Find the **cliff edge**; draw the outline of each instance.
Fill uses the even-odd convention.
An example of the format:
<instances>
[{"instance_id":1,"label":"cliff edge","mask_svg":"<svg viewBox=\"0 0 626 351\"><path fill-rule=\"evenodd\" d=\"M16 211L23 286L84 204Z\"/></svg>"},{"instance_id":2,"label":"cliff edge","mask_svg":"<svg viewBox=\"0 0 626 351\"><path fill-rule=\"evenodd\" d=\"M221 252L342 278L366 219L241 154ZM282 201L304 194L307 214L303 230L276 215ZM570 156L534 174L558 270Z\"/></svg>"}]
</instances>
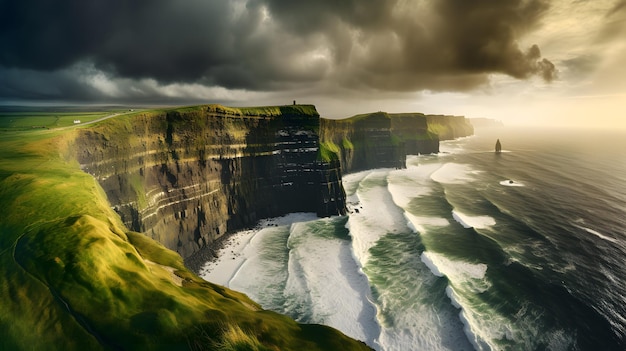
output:
<instances>
[{"instance_id":1,"label":"cliff edge","mask_svg":"<svg viewBox=\"0 0 626 351\"><path fill-rule=\"evenodd\" d=\"M346 173L375 168L406 168L406 155L413 155L439 153L439 140L448 140L473 135L473 127L465 117L461 116L435 115L427 115L420 113L396 113L376 112L367 114L358 115L344 119L321 119L320 130L321 149L327 154L326 159L336 159L340 161L342 171Z\"/></svg>"},{"instance_id":2,"label":"cliff edge","mask_svg":"<svg viewBox=\"0 0 626 351\"><path fill-rule=\"evenodd\" d=\"M187 258L228 232L254 225L259 219L278 216L293 212L315 212L320 216L345 214L345 194L342 187L340 165L336 160L325 160L321 157L319 143L320 117L313 105L295 105L248 108L233 108L215 105L147 112L107 121L95 127L83 130L77 139L76 156L83 170L96 178L105 191L112 206L129 228L147 235Z\"/></svg>"}]
</instances>

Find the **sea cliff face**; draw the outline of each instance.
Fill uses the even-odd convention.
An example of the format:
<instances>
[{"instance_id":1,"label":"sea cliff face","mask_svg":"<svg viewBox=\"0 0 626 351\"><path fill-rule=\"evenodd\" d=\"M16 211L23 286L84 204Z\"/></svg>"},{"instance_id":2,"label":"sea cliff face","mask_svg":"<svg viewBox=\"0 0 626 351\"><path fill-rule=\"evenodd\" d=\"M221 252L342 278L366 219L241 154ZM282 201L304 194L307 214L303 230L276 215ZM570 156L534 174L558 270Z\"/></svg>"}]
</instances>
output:
<instances>
[{"instance_id":1,"label":"sea cliff face","mask_svg":"<svg viewBox=\"0 0 626 351\"><path fill-rule=\"evenodd\" d=\"M76 142L77 157L83 170L93 175L104 189L112 206L130 229L142 232L186 258L212 242L227 232L253 225L259 219L300 211L315 212L322 216L345 214L345 194L341 185L341 173L338 162L333 160L323 161L319 159L319 116L314 107L301 105L266 108L236 109L212 105L192 108L150 112L115 121L82 131Z\"/></svg>"},{"instance_id":2,"label":"sea cliff face","mask_svg":"<svg viewBox=\"0 0 626 351\"><path fill-rule=\"evenodd\" d=\"M406 155L414 155L435 153L439 152L439 141L468 136L473 134L473 128L466 118L461 116L427 115L419 113L404 113L390 114L382 112L359 115L350 118L337 120L321 119L320 135L322 148L332 154L341 162L342 171L346 173L373 168L404 168Z\"/></svg>"},{"instance_id":3,"label":"sea cliff face","mask_svg":"<svg viewBox=\"0 0 626 351\"><path fill-rule=\"evenodd\" d=\"M320 135L322 145L329 153L334 153L341 164L342 172L346 173L375 168L405 168L406 155L403 144L398 139L393 137L391 119L388 113L381 112L362 115L340 120L322 119Z\"/></svg>"},{"instance_id":4,"label":"sea cliff face","mask_svg":"<svg viewBox=\"0 0 626 351\"><path fill-rule=\"evenodd\" d=\"M96 178L106 193L111 205L128 228L145 234L187 258L208 246L226 233L253 225L260 219L296 212L315 212L320 216L346 214L345 194L341 181L342 173L377 168L404 168L406 155L435 153L439 151L439 141L473 134L473 129L464 117L423 115L418 113L392 114L382 112L360 115L341 120L321 119L314 106L300 105L254 108L232 108L216 105L137 113L132 116L119 117L80 131L75 143L75 156L83 170Z\"/></svg>"},{"instance_id":5,"label":"sea cliff face","mask_svg":"<svg viewBox=\"0 0 626 351\"><path fill-rule=\"evenodd\" d=\"M400 114L391 114L392 128L393 135L402 141L405 147L406 153L410 155L429 154L439 152L439 135L435 132L429 130L429 124L428 117L420 113L404 113Z\"/></svg>"},{"instance_id":6,"label":"sea cliff face","mask_svg":"<svg viewBox=\"0 0 626 351\"><path fill-rule=\"evenodd\" d=\"M439 140L451 140L462 137L473 135L474 129L468 119L463 116L439 115L426 115L428 127L429 131L438 135Z\"/></svg>"}]
</instances>

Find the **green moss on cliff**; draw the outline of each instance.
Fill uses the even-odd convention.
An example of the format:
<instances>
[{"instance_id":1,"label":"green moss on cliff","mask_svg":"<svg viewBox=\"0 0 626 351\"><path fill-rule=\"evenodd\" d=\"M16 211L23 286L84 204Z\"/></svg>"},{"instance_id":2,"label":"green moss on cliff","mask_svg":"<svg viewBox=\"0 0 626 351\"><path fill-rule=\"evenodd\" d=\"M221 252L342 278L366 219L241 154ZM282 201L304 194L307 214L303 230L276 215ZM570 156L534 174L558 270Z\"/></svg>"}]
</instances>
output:
<instances>
[{"instance_id":1,"label":"green moss on cliff","mask_svg":"<svg viewBox=\"0 0 626 351\"><path fill-rule=\"evenodd\" d=\"M319 145L319 158L321 161L328 162L339 159L339 155L341 151L339 147L332 142L328 141L326 142L321 142Z\"/></svg>"},{"instance_id":2,"label":"green moss on cliff","mask_svg":"<svg viewBox=\"0 0 626 351\"><path fill-rule=\"evenodd\" d=\"M450 133L450 127L444 124L436 123L429 123L428 126L428 132L429 134L440 135L446 135Z\"/></svg>"},{"instance_id":3,"label":"green moss on cliff","mask_svg":"<svg viewBox=\"0 0 626 351\"><path fill-rule=\"evenodd\" d=\"M352 142L346 137L342 138L342 144L343 148L349 150L353 150L354 148L354 146Z\"/></svg>"}]
</instances>

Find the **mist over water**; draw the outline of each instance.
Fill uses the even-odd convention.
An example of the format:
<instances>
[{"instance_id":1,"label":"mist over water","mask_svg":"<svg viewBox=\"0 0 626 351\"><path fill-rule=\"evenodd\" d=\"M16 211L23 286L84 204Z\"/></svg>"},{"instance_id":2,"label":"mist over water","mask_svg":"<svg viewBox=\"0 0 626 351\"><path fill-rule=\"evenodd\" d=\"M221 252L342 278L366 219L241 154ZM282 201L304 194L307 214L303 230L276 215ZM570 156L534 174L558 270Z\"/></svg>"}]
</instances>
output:
<instances>
[{"instance_id":1,"label":"mist over water","mask_svg":"<svg viewBox=\"0 0 626 351\"><path fill-rule=\"evenodd\" d=\"M350 216L318 219L304 213L275 220L274 225L255 232L239 253L242 264L222 284L244 292L267 308L289 315L299 321L331 325L379 350L498 350L503 349L548 350L620 350L626 346L626 269L623 264L626 250L626 135L540 130L521 131L500 128L477 130L477 136L442 143L440 155L409 156L405 170L377 169L344 176L344 186L348 196ZM220 269L220 262L203 276L210 281ZM498 155L493 152L496 138L502 141L503 153Z\"/></svg>"}]
</instances>

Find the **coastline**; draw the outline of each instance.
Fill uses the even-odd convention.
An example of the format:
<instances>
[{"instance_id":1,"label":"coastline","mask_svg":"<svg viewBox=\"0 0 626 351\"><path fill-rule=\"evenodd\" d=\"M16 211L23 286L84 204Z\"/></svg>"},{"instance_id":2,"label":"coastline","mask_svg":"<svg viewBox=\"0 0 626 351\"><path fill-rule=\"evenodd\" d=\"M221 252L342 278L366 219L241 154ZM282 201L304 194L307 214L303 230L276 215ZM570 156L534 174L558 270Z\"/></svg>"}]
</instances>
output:
<instances>
[{"instance_id":1,"label":"coastline","mask_svg":"<svg viewBox=\"0 0 626 351\"><path fill-rule=\"evenodd\" d=\"M184 259L184 265L190 270L197 275L200 275L201 268L208 262L213 262L219 259L219 252L225 249L229 245L229 241L233 235L237 234L239 232L234 232L230 233L227 233L214 241L211 244L204 247L187 258Z\"/></svg>"},{"instance_id":2,"label":"coastline","mask_svg":"<svg viewBox=\"0 0 626 351\"><path fill-rule=\"evenodd\" d=\"M185 265L200 277L210 282L228 287L228 283L247 259L243 252L257 234L268 228L280 226L290 225L296 222L303 222L317 219L316 213L301 213L288 214L284 216L265 219L260 220L255 226L225 235L185 260Z\"/></svg>"}]
</instances>

